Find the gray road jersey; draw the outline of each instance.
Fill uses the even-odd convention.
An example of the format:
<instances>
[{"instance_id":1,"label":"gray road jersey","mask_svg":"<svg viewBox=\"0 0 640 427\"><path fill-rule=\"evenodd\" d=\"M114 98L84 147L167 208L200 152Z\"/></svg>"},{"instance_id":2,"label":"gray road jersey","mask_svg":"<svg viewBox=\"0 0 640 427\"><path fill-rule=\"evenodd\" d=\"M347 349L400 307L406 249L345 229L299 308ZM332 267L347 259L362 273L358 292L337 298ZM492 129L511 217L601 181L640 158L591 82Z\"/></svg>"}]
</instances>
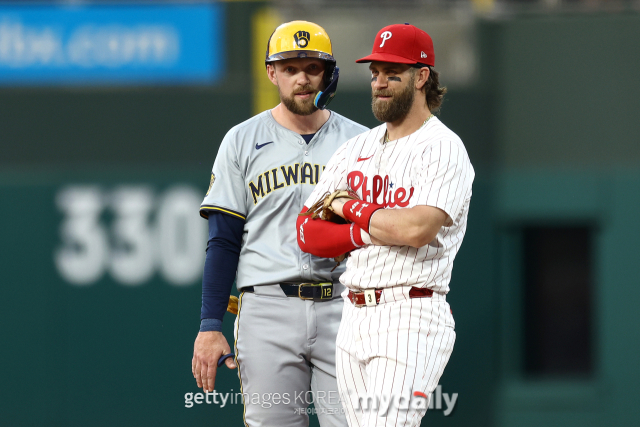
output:
<instances>
[{"instance_id":1,"label":"gray road jersey","mask_svg":"<svg viewBox=\"0 0 640 427\"><path fill-rule=\"evenodd\" d=\"M209 212L218 211L244 219L245 223L237 277L238 288L289 281L334 281L344 272L344 263L331 273L336 263L331 259L320 258L302 252L297 244L295 227L297 216L316 184L326 164L333 154L344 142L368 129L332 111L329 119L315 135L308 145L300 135L278 124L268 110L232 128L223 139L213 166L210 187L200 209L200 214L207 219Z\"/></svg>"}]
</instances>

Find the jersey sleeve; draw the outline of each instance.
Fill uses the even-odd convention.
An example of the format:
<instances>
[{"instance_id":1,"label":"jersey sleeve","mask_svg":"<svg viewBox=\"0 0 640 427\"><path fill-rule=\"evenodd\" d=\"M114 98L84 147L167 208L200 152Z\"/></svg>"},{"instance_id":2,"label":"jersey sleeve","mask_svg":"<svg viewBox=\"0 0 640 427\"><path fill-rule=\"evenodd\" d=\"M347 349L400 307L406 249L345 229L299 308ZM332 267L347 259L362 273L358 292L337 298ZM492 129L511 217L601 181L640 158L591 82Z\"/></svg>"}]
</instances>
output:
<instances>
[{"instance_id":1,"label":"jersey sleeve","mask_svg":"<svg viewBox=\"0 0 640 427\"><path fill-rule=\"evenodd\" d=\"M207 247L202 283L202 298L201 319L215 319L219 321L216 329L201 326L201 331L210 330L220 330L221 322L226 311L230 294L236 275L242 241L244 222L238 218L212 211L209 216L209 239Z\"/></svg>"},{"instance_id":2,"label":"jersey sleeve","mask_svg":"<svg viewBox=\"0 0 640 427\"><path fill-rule=\"evenodd\" d=\"M474 172L466 151L460 141L441 141L431 145L423 152L417 177L416 197L412 199L411 207L421 205L433 206L443 210L453 221L457 218L466 200L471 194L471 187L474 176Z\"/></svg>"},{"instance_id":3,"label":"jersey sleeve","mask_svg":"<svg viewBox=\"0 0 640 427\"><path fill-rule=\"evenodd\" d=\"M212 169L210 185L205 197L200 208L200 215L204 218L208 218L209 213L213 211L221 212L241 219L246 221L246 207L244 185L244 176L239 163L236 148L236 139L234 130L231 130L225 137L221 144Z\"/></svg>"},{"instance_id":4,"label":"jersey sleeve","mask_svg":"<svg viewBox=\"0 0 640 427\"><path fill-rule=\"evenodd\" d=\"M347 141L333 154L321 175L317 185L306 201L304 205L308 207L312 205L318 200L327 192L331 193L338 189L347 189L347 154L350 141Z\"/></svg>"}]
</instances>

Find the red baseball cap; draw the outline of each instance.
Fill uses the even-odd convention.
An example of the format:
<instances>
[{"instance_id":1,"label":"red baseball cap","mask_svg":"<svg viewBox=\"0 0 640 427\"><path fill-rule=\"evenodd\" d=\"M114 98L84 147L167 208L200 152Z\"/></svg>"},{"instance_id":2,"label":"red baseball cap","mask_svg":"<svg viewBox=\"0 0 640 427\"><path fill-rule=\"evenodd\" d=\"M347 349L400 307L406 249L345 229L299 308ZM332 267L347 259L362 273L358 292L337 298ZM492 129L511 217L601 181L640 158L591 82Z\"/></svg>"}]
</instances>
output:
<instances>
[{"instance_id":1,"label":"red baseball cap","mask_svg":"<svg viewBox=\"0 0 640 427\"><path fill-rule=\"evenodd\" d=\"M435 57L432 39L426 32L412 25L407 24L396 24L385 27L379 31L374 41L371 55L367 56L356 61L358 63L362 63L376 61L409 64L415 64L419 63L434 66L435 62Z\"/></svg>"}]
</instances>

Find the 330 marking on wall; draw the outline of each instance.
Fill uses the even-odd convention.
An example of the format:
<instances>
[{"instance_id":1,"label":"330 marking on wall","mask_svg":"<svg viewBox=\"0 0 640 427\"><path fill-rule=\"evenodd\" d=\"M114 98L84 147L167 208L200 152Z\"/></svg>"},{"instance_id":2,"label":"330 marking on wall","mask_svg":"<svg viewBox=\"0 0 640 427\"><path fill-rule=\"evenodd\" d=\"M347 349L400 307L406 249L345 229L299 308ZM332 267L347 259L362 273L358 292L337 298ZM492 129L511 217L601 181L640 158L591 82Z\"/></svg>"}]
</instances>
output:
<instances>
[{"instance_id":1,"label":"330 marking on wall","mask_svg":"<svg viewBox=\"0 0 640 427\"><path fill-rule=\"evenodd\" d=\"M137 286L148 282L157 271L170 284L178 286L192 285L201 277L207 238L207 224L197 214L203 196L191 186L175 186L157 195L148 186L130 185L118 187L110 191L97 186L69 186L61 189L56 198L57 206L64 215L60 228L61 243L54 253L54 261L61 277L71 284L82 286L90 285L98 281L107 273L117 282L129 286ZM108 225L104 219L106 213L113 217Z\"/></svg>"}]
</instances>

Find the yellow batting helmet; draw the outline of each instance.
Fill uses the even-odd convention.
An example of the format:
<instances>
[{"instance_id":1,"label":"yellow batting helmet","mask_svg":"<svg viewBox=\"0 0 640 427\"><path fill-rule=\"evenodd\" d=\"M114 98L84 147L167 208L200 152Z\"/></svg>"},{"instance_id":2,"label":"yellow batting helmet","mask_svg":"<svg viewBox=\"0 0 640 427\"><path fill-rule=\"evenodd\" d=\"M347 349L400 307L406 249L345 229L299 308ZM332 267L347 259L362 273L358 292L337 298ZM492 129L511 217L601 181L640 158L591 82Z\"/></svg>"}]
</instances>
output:
<instances>
[{"instance_id":1,"label":"yellow batting helmet","mask_svg":"<svg viewBox=\"0 0 640 427\"><path fill-rule=\"evenodd\" d=\"M265 62L271 62L286 59L311 57L323 59L331 62L335 62L332 52L332 48L331 41L326 32L320 25L306 21L292 21L278 26L271 36L268 43Z\"/></svg>"},{"instance_id":2,"label":"yellow batting helmet","mask_svg":"<svg viewBox=\"0 0 640 427\"><path fill-rule=\"evenodd\" d=\"M298 58L317 58L327 61L327 65L324 76L325 90L318 92L314 100L315 107L324 110L335 95L339 76L339 69L333 56L331 41L325 30L320 26L314 23L306 21L292 21L278 26L269 39L267 46L265 64L280 60Z\"/></svg>"}]
</instances>

